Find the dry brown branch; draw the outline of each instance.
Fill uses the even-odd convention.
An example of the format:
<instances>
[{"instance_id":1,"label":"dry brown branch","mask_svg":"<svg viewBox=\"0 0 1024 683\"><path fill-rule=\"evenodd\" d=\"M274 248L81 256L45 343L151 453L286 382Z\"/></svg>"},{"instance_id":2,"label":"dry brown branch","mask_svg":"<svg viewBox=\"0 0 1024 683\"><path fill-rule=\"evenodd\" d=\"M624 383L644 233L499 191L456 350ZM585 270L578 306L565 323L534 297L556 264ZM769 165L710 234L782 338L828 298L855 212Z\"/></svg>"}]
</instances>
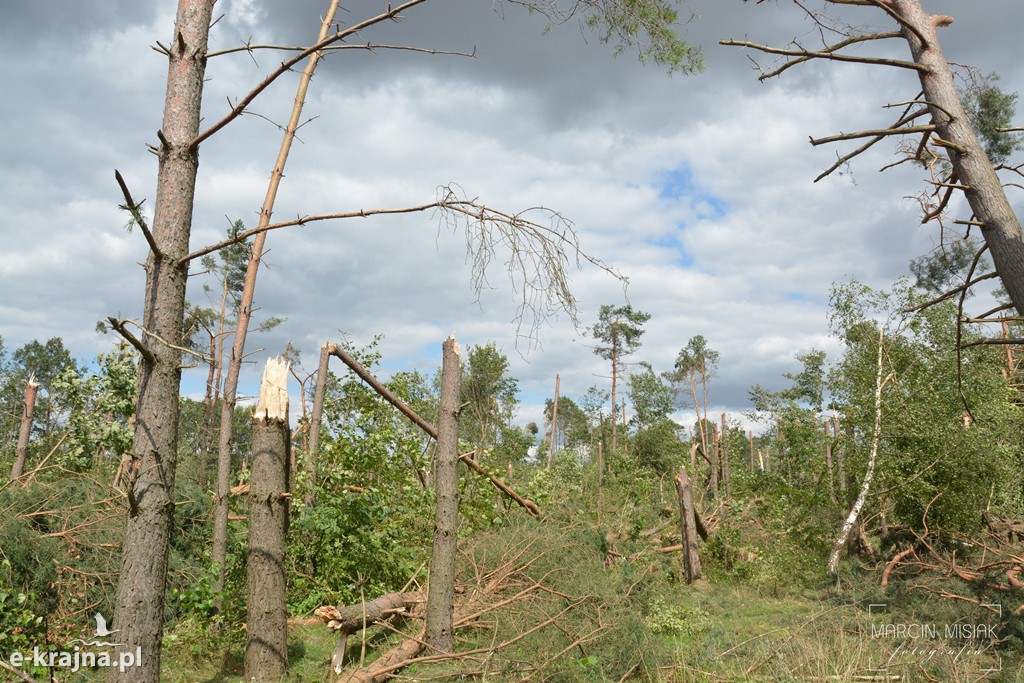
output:
<instances>
[{"instance_id":1,"label":"dry brown branch","mask_svg":"<svg viewBox=\"0 0 1024 683\"><path fill-rule=\"evenodd\" d=\"M822 138L810 138L811 144L815 146L846 140L849 140L876 136L881 137L917 133L930 133L935 130L935 126L931 124L926 125L912 126L908 126L893 128L869 130L853 133L839 134ZM926 112L920 112L919 116Z\"/></svg>"},{"instance_id":2,"label":"dry brown branch","mask_svg":"<svg viewBox=\"0 0 1024 683\"><path fill-rule=\"evenodd\" d=\"M133 199L125 181L119 171L115 169L115 178L121 190L125 200L125 204L120 207L130 213L135 224L137 224L142 232L153 254L157 258L162 258L163 254L159 248L141 211L142 202L136 203Z\"/></svg>"},{"instance_id":3,"label":"dry brown branch","mask_svg":"<svg viewBox=\"0 0 1024 683\"><path fill-rule=\"evenodd\" d=\"M719 41L720 45L751 48L766 53L797 57L804 61L815 58L837 61L889 66L923 72L928 69L918 64L901 60L872 57L860 57L823 51L812 51L801 49L792 49L776 48L751 42L728 39ZM880 38L886 37L890 34L876 34ZM759 80L763 80L767 76L762 76Z\"/></svg>"},{"instance_id":4,"label":"dry brown branch","mask_svg":"<svg viewBox=\"0 0 1024 683\"><path fill-rule=\"evenodd\" d=\"M887 564L882 576L881 583L882 592L884 593L888 584L889 578L891 573L904 557L914 553L914 547L910 546L893 557Z\"/></svg>"},{"instance_id":5,"label":"dry brown branch","mask_svg":"<svg viewBox=\"0 0 1024 683\"><path fill-rule=\"evenodd\" d=\"M199 135L188 144L191 151L196 150L201 143L240 116L248 105L278 78L307 57L322 50L330 45L373 25L389 20L397 20L401 18L400 13L427 0L409 0L394 8L389 4L386 11L327 37L285 61L239 101L228 114Z\"/></svg>"},{"instance_id":6,"label":"dry brown branch","mask_svg":"<svg viewBox=\"0 0 1024 683\"><path fill-rule=\"evenodd\" d=\"M395 45L366 43L360 44L330 45L318 51L324 53L346 50L364 50L372 52L378 50L408 51L433 55L443 55L467 57L472 58L476 56L475 51L470 53L458 51L452 51L403 45ZM309 51L309 46L289 46L245 43L247 44L232 48L211 52L206 57L211 58L239 52L246 52L251 53L257 50L273 50L291 52Z\"/></svg>"}]
</instances>

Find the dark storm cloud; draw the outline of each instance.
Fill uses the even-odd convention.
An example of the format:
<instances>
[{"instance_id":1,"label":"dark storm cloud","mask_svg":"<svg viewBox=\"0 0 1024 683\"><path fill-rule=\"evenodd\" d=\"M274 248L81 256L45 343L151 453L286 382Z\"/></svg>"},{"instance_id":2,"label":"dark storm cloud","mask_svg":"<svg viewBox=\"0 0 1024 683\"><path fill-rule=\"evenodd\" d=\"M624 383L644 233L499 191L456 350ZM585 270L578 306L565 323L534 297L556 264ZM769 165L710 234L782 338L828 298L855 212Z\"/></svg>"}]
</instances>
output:
<instances>
[{"instance_id":1,"label":"dark storm cloud","mask_svg":"<svg viewBox=\"0 0 1024 683\"><path fill-rule=\"evenodd\" d=\"M876 173L895 153L892 145L853 163L847 175L812 184L838 149L810 149L806 137L880 126L892 118L882 105L914 96L913 78L857 66L805 64L767 83L758 83L746 51L717 44L724 37L781 45L793 37L815 45L814 25L791 3L695 0L680 7L695 19L680 30L707 56L706 74L668 77L656 65L639 66L629 49L620 56L573 20L545 31L544 19L512 4L482 0L441 0L410 9L404 21L386 24L351 41L475 52L474 58L383 50L334 53L317 72L305 113L320 117L301 130L275 212L277 217L430 201L438 184L457 181L471 194L511 209L538 204L557 207L575 220L585 246L631 275L630 301L653 314L640 356L665 370L691 335L704 334L724 354L715 402L734 411L746 405L746 386L777 383L794 365L792 354L816 346L834 351L823 324L828 285L852 275L881 287L935 242L935 231L917 226L917 208L901 198L922 189L919 172ZM148 46L170 35L175 3L165 2L7 2L0 4L0 112L8 132L0 141L0 223L6 244L0 255L0 290L19 291L30 281L32 293L0 307L0 331L9 349L37 337L64 336L81 358L93 355L110 341L92 334L93 323L109 314L139 315L144 240L124 232L113 168L124 172L138 199L154 196L155 159L144 150L160 125L166 62ZM260 316L281 315L289 320L251 345L277 351L292 339L310 365L322 340L344 329L364 344L382 331L388 368L426 368L436 361L440 341L455 325L464 344L500 341L531 401L550 393L553 373L562 372L564 392L579 394L607 373L580 332L561 319L541 331L544 347L524 361L513 348L515 299L499 265L476 305L462 235L438 230L437 216L419 216L314 227L272 235L257 294ZM193 246L218 240L231 218L254 223L281 134L267 119L247 115L202 147ZM948 59L1001 73L1004 89L1024 90L1018 47L1024 9L1019 0L931 0L926 7L957 19L939 34ZM326 1L220 0L212 41L215 50L244 42L305 45L315 37ZM281 58L274 52L213 58L204 103L204 122L209 125ZM619 284L593 271L572 272L585 327L601 304L623 300ZM294 74L253 103L252 111L273 121L285 121L294 93ZM384 1L343 2L338 20L348 25L384 8ZM844 7L835 12L854 24L873 22L889 31L886 18L872 8ZM870 46L905 59L905 43ZM671 192L666 178L685 171L690 180ZM199 275L189 285L192 300L203 300ZM718 213L700 208L702 200L727 207Z\"/></svg>"}]
</instances>

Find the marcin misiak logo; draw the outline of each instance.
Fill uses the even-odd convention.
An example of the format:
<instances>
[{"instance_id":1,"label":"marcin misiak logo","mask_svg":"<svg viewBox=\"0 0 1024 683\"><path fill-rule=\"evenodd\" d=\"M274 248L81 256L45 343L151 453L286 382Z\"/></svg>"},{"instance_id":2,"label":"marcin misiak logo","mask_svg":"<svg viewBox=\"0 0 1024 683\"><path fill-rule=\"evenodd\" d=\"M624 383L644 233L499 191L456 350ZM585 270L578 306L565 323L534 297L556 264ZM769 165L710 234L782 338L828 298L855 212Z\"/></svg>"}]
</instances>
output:
<instances>
[{"instance_id":1,"label":"marcin misiak logo","mask_svg":"<svg viewBox=\"0 0 1024 683\"><path fill-rule=\"evenodd\" d=\"M40 650L37 645L31 652L13 651L6 659L14 669L36 668L55 669L53 668L68 669L72 674L82 669L117 667L121 673L129 668L141 665L141 647L136 647L134 651L116 649L124 647L123 643L113 642L109 639L121 632L120 629L108 630L106 619L98 611L94 616L96 626L93 640L76 639L67 643L74 648L59 650Z\"/></svg>"}]
</instances>

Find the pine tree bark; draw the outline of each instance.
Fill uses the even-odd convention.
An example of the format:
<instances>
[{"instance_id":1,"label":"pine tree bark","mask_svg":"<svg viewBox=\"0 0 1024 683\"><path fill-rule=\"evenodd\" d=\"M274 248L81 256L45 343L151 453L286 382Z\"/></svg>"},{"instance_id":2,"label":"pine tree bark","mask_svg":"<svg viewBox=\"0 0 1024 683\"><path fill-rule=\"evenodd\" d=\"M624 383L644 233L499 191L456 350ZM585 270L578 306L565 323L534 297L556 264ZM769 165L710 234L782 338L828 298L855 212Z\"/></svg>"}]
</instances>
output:
<instances>
[{"instance_id":1,"label":"pine tree bark","mask_svg":"<svg viewBox=\"0 0 1024 683\"><path fill-rule=\"evenodd\" d=\"M890 0L890 5L906 23L900 26L903 36L909 45L914 61L928 69L918 74L938 137L943 140L958 183L966 186L965 195L988 247L996 268L1012 302L1019 312L1024 312L1024 242L1020 222L1008 200L1001 182L974 131L956 88L952 71L941 50L936 29L953 23L951 17L927 14L918 0Z\"/></svg>"},{"instance_id":2,"label":"pine tree bark","mask_svg":"<svg viewBox=\"0 0 1024 683\"><path fill-rule=\"evenodd\" d=\"M449 337L443 344L442 374L434 473L436 510L433 546L429 570L426 618L426 643L437 652L448 653L454 651L453 613L455 585L458 515L458 424L461 371L459 365L459 346L454 337Z\"/></svg>"},{"instance_id":3,"label":"pine tree bark","mask_svg":"<svg viewBox=\"0 0 1024 683\"><path fill-rule=\"evenodd\" d=\"M245 653L244 670L246 679L264 681L286 676L288 667L286 587L284 567L285 541L288 509L290 432L288 424L287 363L271 357L266 363L258 402L252 424L252 462L248 502L249 542L247 568L248 601L247 606L248 641Z\"/></svg>"},{"instance_id":4,"label":"pine tree bark","mask_svg":"<svg viewBox=\"0 0 1024 683\"><path fill-rule=\"evenodd\" d=\"M110 681L145 682L159 680L168 551L173 525L181 366L180 352L169 344L180 346L188 263L182 261L188 252L199 153L191 144L198 134L208 38L214 0L179 0L173 38L169 43L169 65L152 232L155 248L146 261L146 289L142 326L145 331L141 341L149 351L140 361L134 443L126 476L128 509L113 621L126 652L141 648L141 664L126 670L110 669Z\"/></svg>"},{"instance_id":5,"label":"pine tree bark","mask_svg":"<svg viewBox=\"0 0 1024 683\"><path fill-rule=\"evenodd\" d=\"M22 476L26 460L31 433L33 416L39 385L32 376L27 381L23 408L23 412L16 449L16 456L12 467L11 476L12 481Z\"/></svg>"}]
</instances>

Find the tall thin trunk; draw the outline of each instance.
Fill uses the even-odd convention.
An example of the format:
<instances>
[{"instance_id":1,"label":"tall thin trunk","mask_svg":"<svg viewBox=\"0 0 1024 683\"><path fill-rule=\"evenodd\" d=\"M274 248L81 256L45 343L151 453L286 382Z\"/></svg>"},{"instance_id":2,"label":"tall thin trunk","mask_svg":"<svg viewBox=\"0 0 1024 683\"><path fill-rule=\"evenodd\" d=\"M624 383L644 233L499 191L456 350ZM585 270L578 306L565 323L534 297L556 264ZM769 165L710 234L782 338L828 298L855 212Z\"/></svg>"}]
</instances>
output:
<instances>
[{"instance_id":1,"label":"tall thin trunk","mask_svg":"<svg viewBox=\"0 0 1024 683\"><path fill-rule=\"evenodd\" d=\"M721 429L719 437L719 456L721 465L722 477L722 481L725 491L726 498L731 498L730 465L727 449L726 438L726 414L722 413L720 418L721 420Z\"/></svg>"},{"instance_id":2,"label":"tall thin trunk","mask_svg":"<svg viewBox=\"0 0 1024 683\"><path fill-rule=\"evenodd\" d=\"M753 435L752 430L748 430L748 435L750 452L749 457L750 465L750 469L752 472L756 470L755 459L755 450L754 439Z\"/></svg>"},{"instance_id":3,"label":"tall thin trunk","mask_svg":"<svg viewBox=\"0 0 1024 683\"><path fill-rule=\"evenodd\" d=\"M835 540L828 564L828 572L832 577L836 574L840 555L851 532L858 520L870 489L876 464L881 430L882 404L882 388L887 379L883 379L883 346L884 328L880 328L879 333L875 393L875 417L871 448L867 468L858 498L851 509L838 536Z\"/></svg>"},{"instance_id":4,"label":"tall thin trunk","mask_svg":"<svg viewBox=\"0 0 1024 683\"><path fill-rule=\"evenodd\" d=\"M952 71L941 50L937 35L937 28L952 23L952 18L926 13L919 0L891 0L891 6L905 22L900 29L909 46L915 62L927 68L918 75L936 130L936 137L941 138L953 168L954 182L968 187L965 195L991 254L997 271L1014 305L1019 312L1024 312L1024 239L1019 221L1006 195L1001 182L976 135L957 91Z\"/></svg>"},{"instance_id":5,"label":"tall thin trunk","mask_svg":"<svg viewBox=\"0 0 1024 683\"><path fill-rule=\"evenodd\" d=\"M290 434L288 422L287 362L272 357L266 363L258 401L252 423L252 465L248 503L248 520L249 524L247 572L248 599L247 606L247 626L248 638L244 662L244 673L247 680L271 680L286 676L288 664L286 588L284 562L288 507Z\"/></svg>"},{"instance_id":6,"label":"tall thin trunk","mask_svg":"<svg viewBox=\"0 0 1024 683\"><path fill-rule=\"evenodd\" d=\"M146 264L146 284L142 342L148 349L139 362L135 436L127 479L128 510L113 622L120 631L119 640L130 653L141 647L141 664L126 670L110 669L110 681L159 681L168 552L173 523L181 367L180 345L188 264L183 260L188 252L199 153L191 144L199 132L201 105L213 0L179 0L173 38L169 43L169 65L152 233L158 253L151 251Z\"/></svg>"},{"instance_id":7,"label":"tall thin trunk","mask_svg":"<svg viewBox=\"0 0 1024 683\"><path fill-rule=\"evenodd\" d=\"M316 493L316 488L318 484L320 431L325 398L330 356L333 344L326 342L322 345L319 362L312 411L309 422L308 448L305 457L306 491L304 500L307 506L311 508L315 505Z\"/></svg>"},{"instance_id":8,"label":"tall thin trunk","mask_svg":"<svg viewBox=\"0 0 1024 683\"><path fill-rule=\"evenodd\" d=\"M211 555L212 562L218 569L216 591L219 596L223 592L227 543L227 531L231 467L232 416L236 402L236 393L252 309L256 279L267 233L262 231L254 239L244 280L242 297L239 304L231 356L223 392L218 450L218 481ZM312 53L300 79L290 119L284 134L260 214L259 229L269 225L284 169L299 123L308 86L321 54ZM317 42L321 41L327 36L340 0L332 0L324 17Z\"/></svg>"},{"instance_id":9,"label":"tall thin trunk","mask_svg":"<svg viewBox=\"0 0 1024 683\"><path fill-rule=\"evenodd\" d=\"M21 477L24 472L32 426L32 421L39 385L32 375L27 382L23 407L23 412L16 449L16 456L11 473L11 480Z\"/></svg>"},{"instance_id":10,"label":"tall thin trunk","mask_svg":"<svg viewBox=\"0 0 1024 683\"><path fill-rule=\"evenodd\" d=\"M557 427L557 416L560 385L560 375L556 372L556 383L555 390L552 413L552 422L549 446L549 451L547 461L546 469L550 470L552 466L553 455L555 450L555 439Z\"/></svg>"},{"instance_id":11,"label":"tall thin trunk","mask_svg":"<svg viewBox=\"0 0 1024 683\"><path fill-rule=\"evenodd\" d=\"M459 367L459 346L454 337L449 337L443 344L442 374L434 471L434 485L436 497L436 512L433 545L428 578L428 597L426 611L426 641L431 648L443 654L454 650L454 636L452 623L455 588L455 566L457 546L458 506L458 423L461 371Z\"/></svg>"},{"instance_id":12,"label":"tall thin trunk","mask_svg":"<svg viewBox=\"0 0 1024 683\"><path fill-rule=\"evenodd\" d=\"M614 453L617 449L617 387L618 365L618 336L617 332L613 331L612 346L612 380L611 397L612 410L611 414L612 426L612 442L611 446Z\"/></svg>"},{"instance_id":13,"label":"tall thin trunk","mask_svg":"<svg viewBox=\"0 0 1024 683\"><path fill-rule=\"evenodd\" d=\"M825 443L826 475L828 479L828 483L830 495L830 499L833 503L837 501L834 480L833 451L833 440L830 431L830 422L827 418L824 423Z\"/></svg>"},{"instance_id":14,"label":"tall thin trunk","mask_svg":"<svg viewBox=\"0 0 1024 683\"><path fill-rule=\"evenodd\" d=\"M214 389L216 377L216 358L217 346L215 333L210 332L210 360L204 399L204 415L200 438L200 445L198 482L200 489L205 489L207 485L209 456L212 450L213 432L216 417Z\"/></svg>"}]
</instances>

